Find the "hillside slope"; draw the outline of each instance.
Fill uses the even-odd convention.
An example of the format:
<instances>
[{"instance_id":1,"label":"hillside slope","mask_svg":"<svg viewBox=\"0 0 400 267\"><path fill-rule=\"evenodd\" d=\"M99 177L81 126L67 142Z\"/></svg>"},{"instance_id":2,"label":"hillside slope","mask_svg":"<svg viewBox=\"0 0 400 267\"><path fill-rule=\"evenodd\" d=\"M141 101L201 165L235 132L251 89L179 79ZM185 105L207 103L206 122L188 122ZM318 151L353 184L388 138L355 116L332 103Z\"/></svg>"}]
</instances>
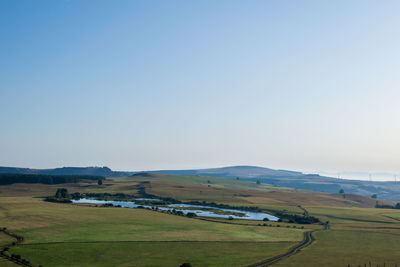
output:
<instances>
[{"instance_id":1,"label":"hillside slope","mask_svg":"<svg viewBox=\"0 0 400 267\"><path fill-rule=\"evenodd\" d=\"M379 198L394 201L400 201L400 182L380 182L372 181L348 180L322 176L315 174L306 174L299 172L280 170L275 170L267 168L251 166L234 166L228 167L208 169L188 170L168 170L154 171L154 173L158 173L178 175L191 175L208 176L224 178L238 178L253 181L258 181L274 185L299 189L333 193L337 193L342 189L347 193L363 195L368 197L377 194Z\"/></svg>"}]
</instances>

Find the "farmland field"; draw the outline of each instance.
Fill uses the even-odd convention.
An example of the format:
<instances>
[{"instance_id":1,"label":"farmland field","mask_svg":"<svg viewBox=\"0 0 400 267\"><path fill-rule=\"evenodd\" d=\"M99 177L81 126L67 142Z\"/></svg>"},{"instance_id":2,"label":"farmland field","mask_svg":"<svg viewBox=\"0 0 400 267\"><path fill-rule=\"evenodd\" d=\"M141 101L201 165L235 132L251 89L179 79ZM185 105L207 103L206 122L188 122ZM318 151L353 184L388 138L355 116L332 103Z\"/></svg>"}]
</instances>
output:
<instances>
[{"instance_id":1,"label":"farmland field","mask_svg":"<svg viewBox=\"0 0 400 267\"><path fill-rule=\"evenodd\" d=\"M232 265L249 263L249 254L254 262L282 252L286 250L301 239L303 230L290 228L247 226L205 221L140 209L105 208L43 202L40 198L20 197L3 197L0 206L0 221L6 226L12 225L12 231L25 237L24 245L13 248L12 252L43 266L82 266L94 262L101 261L104 266L128 265L132 262L137 262L135 266L157 265L164 261L167 266L176 266L188 260L193 263L212 265L222 262ZM143 258L147 259L139 262ZM75 260L71 261L72 256Z\"/></svg>"},{"instance_id":2,"label":"farmland field","mask_svg":"<svg viewBox=\"0 0 400 267\"><path fill-rule=\"evenodd\" d=\"M285 252L303 239L303 232L313 230L321 230L322 226L317 224L303 225L284 222L267 222L265 227L263 222L209 218L205 219L174 215L164 212L141 209L117 208L88 205L44 202L41 196L52 195L59 186L14 184L0 187L0 225L24 237L24 242L16 247L11 249L11 253L18 254L36 264L44 266L176 266L188 261L194 266L244 266L262 261ZM370 261L379 264L398 264L400 255L394 247L400 235L400 212L393 210L371 208L371 199L349 195L345 197L339 195L293 190L265 185L257 187L256 183L207 177L180 177L164 175L118 178L106 181L101 187L93 182L60 185L72 192L94 192L121 193L138 195L142 189L147 193L162 197L171 197L184 201L202 201L241 206L255 206L272 211L284 211L294 214L302 214L305 209L312 215L324 222L329 220L329 230L313 233L315 241L296 254L276 262L276 266L334 266L361 265Z\"/></svg>"},{"instance_id":3,"label":"farmland field","mask_svg":"<svg viewBox=\"0 0 400 267\"><path fill-rule=\"evenodd\" d=\"M156 242L142 242L88 243L72 243L29 245L20 246L15 252L21 254L35 262L46 266L99 266L99 261L101 266L178 266L185 262L189 262L194 266L242 266L248 264L250 258L253 263L278 254L290 247L291 243L237 242Z\"/></svg>"},{"instance_id":4,"label":"farmland field","mask_svg":"<svg viewBox=\"0 0 400 267\"><path fill-rule=\"evenodd\" d=\"M380 233L372 230L366 231L336 230L331 230L315 233L316 241L306 248L302 250L302 252L281 261L276 264L276 266L346 266L349 264L352 266L364 266L370 262L375 266L394 266L400 262L400 252L397 248L400 236L400 227L396 234L392 233Z\"/></svg>"}]
</instances>

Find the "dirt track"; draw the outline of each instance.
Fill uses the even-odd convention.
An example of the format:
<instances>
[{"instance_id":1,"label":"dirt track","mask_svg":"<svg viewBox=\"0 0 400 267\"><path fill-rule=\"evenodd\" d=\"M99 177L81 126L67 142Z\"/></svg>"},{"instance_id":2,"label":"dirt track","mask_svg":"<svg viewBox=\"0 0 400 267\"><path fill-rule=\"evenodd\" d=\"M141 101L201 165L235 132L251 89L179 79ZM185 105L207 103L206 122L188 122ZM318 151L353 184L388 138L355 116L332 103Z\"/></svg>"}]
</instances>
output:
<instances>
[{"instance_id":1,"label":"dirt track","mask_svg":"<svg viewBox=\"0 0 400 267\"><path fill-rule=\"evenodd\" d=\"M313 240L312 235L312 233L318 231L326 230L328 229L327 225L324 225L324 228L310 231L304 232L304 237L302 241L300 243L293 247L288 251L283 254L274 257L255 264L250 265L247 267L256 267L267 266L276 262L283 259L293 255L300 251L300 249L301 249L311 244Z\"/></svg>"}]
</instances>

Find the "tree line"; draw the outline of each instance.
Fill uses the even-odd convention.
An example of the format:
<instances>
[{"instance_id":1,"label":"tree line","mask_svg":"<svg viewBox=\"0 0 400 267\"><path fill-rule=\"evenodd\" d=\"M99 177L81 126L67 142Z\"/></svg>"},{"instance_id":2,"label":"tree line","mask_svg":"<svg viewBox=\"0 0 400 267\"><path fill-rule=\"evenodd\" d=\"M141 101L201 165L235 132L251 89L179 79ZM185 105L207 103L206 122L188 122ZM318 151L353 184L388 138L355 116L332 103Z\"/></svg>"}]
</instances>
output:
<instances>
[{"instance_id":1,"label":"tree line","mask_svg":"<svg viewBox=\"0 0 400 267\"><path fill-rule=\"evenodd\" d=\"M5 173L0 175L0 185L6 185L18 183L22 183L37 184L35 183L44 184L54 184L73 183L77 183L83 180L102 180L105 178L100 176L80 175L54 175L20 174L9 174Z\"/></svg>"},{"instance_id":2,"label":"tree line","mask_svg":"<svg viewBox=\"0 0 400 267\"><path fill-rule=\"evenodd\" d=\"M278 211L275 213L277 217L279 217L282 221L284 220L290 223L307 224L321 223L319 222L321 221L317 218L313 216L300 215L294 214L289 214L279 211Z\"/></svg>"},{"instance_id":3,"label":"tree line","mask_svg":"<svg viewBox=\"0 0 400 267\"><path fill-rule=\"evenodd\" d=\"M400 209L400 203L397 203L397 204L393 206L394 205L379 204L377 201L375 207L377 208L392 209Z\"/></svg>"}]
</instances>

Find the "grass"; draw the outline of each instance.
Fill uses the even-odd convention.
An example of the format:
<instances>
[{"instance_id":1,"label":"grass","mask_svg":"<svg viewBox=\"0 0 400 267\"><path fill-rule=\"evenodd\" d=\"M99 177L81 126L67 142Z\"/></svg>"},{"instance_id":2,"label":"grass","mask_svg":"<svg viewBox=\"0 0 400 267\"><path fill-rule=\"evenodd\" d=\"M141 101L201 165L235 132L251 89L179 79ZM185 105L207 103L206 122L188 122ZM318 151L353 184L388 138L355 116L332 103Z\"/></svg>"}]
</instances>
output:
<instances>
[{"instance_id":1,"label":"grass","mask_svg":"<svg viewBox=\"0 0 400 267\"><path fill-rule=\"evenodd\" d=\"M2 232L0 232L0 248L4 247L5 245L10 244L10 243L15 241L15 239L7 235Z\"/></svg>"},{"instance_id":2,"label":"grass","mask_svg":"<svg viewBox=\"0 0 400 267\"><path fill-rule=\"evenodd\" d=\"M15 239L11 237L10 236L5 234L4 232L0 232L0 249L9 244L15 241ZM16 264L7 260L4 258L0 257L0 266L5 267L9 267L20 266Z\"/></svg>"},{"instance_id":3,"label":"grass","mask_svg":"<svg viewBox=\"0 0 400 267\"><path fill-rule=\"evenodd\" d=\"M132 266L133 261L135 266L177 266L187 260L198 266L208 266L225 264L229 265L244 264L259 261L273 255L281 253L296 242L302 239L302 229L250 226L212 222L139 209L109 208L93 207L45 202L38 198L24 197L2 197L0 204L0 219L2 225L25 237L24 245L12 249L11 253L18 254L34 263L46 266L97 266L100 261L102 266Z\"/></svg>"},{"instance_id":4,"label":"grass","mask_svg":"<svg viewBox=\"0 0 400 267\"><path fill-rule=\"evenodd\" d=\"M45 266L94 266L100 263L104 266L176 266L187 261L196 266L241 266L257 262L281 253L300 240L305 230L321 228L321 225L304 225L304 229L299 229L300 225L273 222L215 219L199 220L140 209L107 208L43 202L38 196L53 195L57 187L66 187L71 192L95 192L122 193L137 195L142 181L150 181L145 186L147 193L165 197L171 197L184 201L195 200L222 203L239 206L254 206L274 210L286 210L292 213L302 214L304 212L298 205L305 207L310 214L330 223L330 230L315 233L315 242L295 255L279 262L277 266L355 266L371 263L389 266L400 263L400 256L395 247L400 237L400 210L367 208L373 206L375 201L368 198L348 195L344 198L340 195L291 190L278 188L268 185L259 185L240 180L190 176L151 175L120 178L106 182L101 187L94 183L67 184L54 186L44 185L13 185L0 187L0 227L5 227L25 237L24 244L12 249L12 253L19 254L33 262ZM265 223L273 227L257 226Z\"/></svg>"},{"instance_id":5,"label":"grass","mask_svg":"<svg viewBox=\"0 0 400 267\"><path fill-rule=\"evenodd\" d=\"M352 266L363 266L371 262L373 266L384 266L384 262L388 266L395 266L395 264L400 264L400 250L398 250L398 242L400 237L400 233L394 234L377 233L373 231L364 231L331 230L327 231L315 233L316 242L304 249L299 253L277 263L276 266L348 266L349 263Z\"/></svg>"},{"instance_id":6,"label":"grass","mask_svg":"<svg viewBox=\"0 0 400 267\"><path fill-rule=\"evenodd\" d=\"M63 244L24 245L12 250L34 262L45 266L99 266L99 262L103 266L172 266L176 267L185 262L189 262L194 266L241 266L246 265L252 262L257 262L286 250L293 244L289 243L258 243L252 242L246 243L224 242L132 242L124 243L115 243Z\"/></svg>"},{"instance_id":7,"label":"grass","mask_svg":"<svg viewBox=\"0 0 400 267\"><path fill-rule=\"evenodd\" d=\"M279 229L272 227L250 227L228 224L216 223L141 209L91 207L74 205L43 202L39 199L25 198L3 198L0 207L0 220L4 226L25 237L26 243L49 242L114 241L200 241L294 241L302 239L302 229Z\"/></svg>"},{"instance_id":8,"label":"grass","mask_svg":"<svg viewBox=\"0 0 400 267\"><path fill-rule=\"evenodd\" d=\"M146 187L146 192L156 195L175 198L184 201L188 201L192 200L196 201L213 201L231 204L266 207L289 207L290 210L298 205L329 207L329 206L340 207L375 207L376 199L354 195L346 194L344 198L342 194L330 194L318 192L313 192L273 186L269 184L262 184L258 185L254 182L232 179L182 175L184 176L159 174L142 174L133 176L114 178L109 187L102 190L113 190L117 188L120 192L129 193L129 191L134 189L137 184L144 181L151 182ZM380 201L387 204L390 202Z\"/></svg>"},{"instance_id":9,"label":"grass","mask_svg":"<svg viewBox=\"0 0 400 267\"><path fill-rule=\"evenodd\" d=\"M314 215L324 220L331 221L331 229L346 230L358 230L363 231L384 229L385 231L389 231L391 229L398 230L400 221L399 221L390 217L398 215L400 211L396 212L394 211L388 214L388 210L384 209L356 208L337 208L327 207L323 208L319 207L309 207L308 210Z\"/></svg>"},{"instance_id":10,"label":"grass","mask_svg":"<svg viewBox=\"0 0 400 267\"><path fill-rule=\"evenodd\" d=\"M288 188L278 187L268 184L262 184L258 185L254 182L251 182L243 180L230 179L210 177L201 176L185 175L176 175L154 174L144 174L142 175L137 175L126 177L113 178L114 181L122 181L126 182L131 181L138 181L167 182L176 183L190 185L201 185L206 186L210 185L218 188L235 189L252 189L266 191L278 190L285 191L293 191L293 189Z\"/></svg>"},{"instance_id":11,"label":"grass","mask_svg":"<svg viewBox=\"0 0 400 267\"><path fill-rule=\"evenodd\" d=\"M21 265L18 265L12 262L0 257L0 266L3 267L17 267Z\"/></svg>"},{"instance_id":12,"label":"grass","mask_svg":"<svg viewBox=\"0 0 400 267\"><path fill-rule=\"evenodd\" d=\"M393 211L389 213L385 213L384 215L391 218L396 220L400 220L400 210L396 210L398 211Z\"/></svg>"}]
</instances>

